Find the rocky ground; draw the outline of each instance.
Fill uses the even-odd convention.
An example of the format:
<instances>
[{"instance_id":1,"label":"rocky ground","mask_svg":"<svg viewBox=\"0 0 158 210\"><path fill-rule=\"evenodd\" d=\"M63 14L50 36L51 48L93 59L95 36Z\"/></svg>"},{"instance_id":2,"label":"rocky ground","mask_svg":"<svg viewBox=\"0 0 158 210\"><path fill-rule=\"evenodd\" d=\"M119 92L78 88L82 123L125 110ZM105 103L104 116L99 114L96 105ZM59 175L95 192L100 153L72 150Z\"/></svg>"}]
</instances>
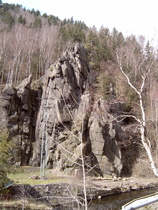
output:
<instances>
[{"instance_id":1,"label":"rocky ground","mask_svg":"<svg viewBox=\"0 0 158 210\"><path fill-rule=\"evenodd\" d=\"M156 187L158 186L158 179L156 178L142 178L130 177L132 178L112 179L92 179L90 182L92 186L96 186L100 188L104 188L107 191L113 191L114 189L118 189L118 191L122 192L126 192L132 190L138 190L147 188Z\"/></svg>"},{"instance_id":2,"label":"rocky ground","mask_svg":"<svg viewBox=\"0 0 158 210\"><path fill-rule=\"evenodd\" d=\"M86 187L87 191L88 199L99 199L105 196L111 195L114 194L128 192L132 190L139 190L158 187L158 179L156 178L132 177L126 178L128 177L120 178L122 177L116 178L117 177L111 178L112 177L104 178L97 178L87 177L86 180ZM68 187L74 191L74 187L77 191L77 194L83 195L83 181L82 177L68 176L60 172L57 172L53 170L51 172L55 178L55 176L59 177L63 177L67 178L67 179L66 183L59 183L61 189L63 184L63 188Z\"/></svg>"},{"instance_id":3,"label":"rocky ground","mask_svg":"<svg viewBox=\"0 0 158 210\"><path fill-rule=\"evenodd\" d=\"M155 176L155 178L151 177L152 178L138 177L125 177L121 178L121 177L116 178L116 177L113 178L109 176L110 177L105 178L99 177L97 178L87 177L87 188L94 188L102 190L108 193L113 192L116 188L118 191L119 192L127 192L131 190L137 190L154 187L158 187L158 180ZM82 183L82 177L68 176L63 174L63 173L52 170L53 175L56 176L64 176L68 178L68 182L71 184L80 185L81 187Z\"/></svg>"},{"instance_id":4,"label":"rocky ground","mask_svg":"<svg viewBox=\"0 0 158 210\"><path fill-rule=\"evenodd\" d=\"M48 173L50 173L56 180L60 180L61 177L66 181L62 182L51 183L51 179L47 178L47 182L42 182L45 184L37 184L35 179L35 185L27 184L20 185L20 182L14 186L14 193L13 200L17 200L21 199L23 204L23 201L31 198L31 202L33 201L38 203L41 202L47 205L52 206L59 207L66 209L71 209L70 205L71 207L76 201L73 199L76 198L83 197L83 181L82 177L76 176L69 176L65 174L55 170L49 170ZM106 196L121 193L128 192L132 190L138 190L151 188L158 187L158 178L139 178L135 177L125 178L113 178L109 177L105 178L99 178L86 177L86 184L87 196L89 201L95 199L100 199ZM27 169L28 171L32 169ZM27 201L29 206L29 201Z\"/></svg>"}]
</instances>

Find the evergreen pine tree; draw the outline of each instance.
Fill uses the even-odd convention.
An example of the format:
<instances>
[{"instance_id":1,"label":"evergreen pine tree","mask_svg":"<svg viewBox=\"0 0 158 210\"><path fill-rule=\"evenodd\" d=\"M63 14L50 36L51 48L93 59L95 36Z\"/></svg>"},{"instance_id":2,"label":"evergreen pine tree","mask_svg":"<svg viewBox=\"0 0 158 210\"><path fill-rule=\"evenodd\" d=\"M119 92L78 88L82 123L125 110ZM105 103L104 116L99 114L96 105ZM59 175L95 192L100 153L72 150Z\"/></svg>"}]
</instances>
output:
<instances>
[{"instance_id":1,"label":"evergreen pine tree","mask_svg":"<svg viewBox=\"0 0 158 210\"><path fill-rule=\"evenodd\" d=\"M7 140L8 136L7 132L3 131L0 131L0 192L1 190L4 186L5 183L8 182L9 179L7 178L7 174L10 170L11 169L9 163L8 164L8 159L10 155L10 149L9 144Z\"/></svg>"}]
</instances>

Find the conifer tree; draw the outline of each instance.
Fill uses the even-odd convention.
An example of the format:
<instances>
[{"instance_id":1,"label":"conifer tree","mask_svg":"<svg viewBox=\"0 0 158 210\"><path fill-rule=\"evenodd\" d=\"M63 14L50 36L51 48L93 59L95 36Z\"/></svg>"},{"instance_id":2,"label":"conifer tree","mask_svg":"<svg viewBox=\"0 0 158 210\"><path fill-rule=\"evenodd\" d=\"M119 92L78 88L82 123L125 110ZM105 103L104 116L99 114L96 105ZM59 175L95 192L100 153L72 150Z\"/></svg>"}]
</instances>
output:
<instances>
[{"instance_id":1,"label":"conifer tree","mask_svg":"<svg viewBox=\"0 0 158 210\"><path fill-rule=\"evenodd\" d=\"M0 132L0 191L4 186L4 185L9 179L7 178L7 174L10 170L10 166L8 162L9 154L10 147L9 146L9 142L8 144L7 139L8 137L7 132L1 131Z\"/></svg>"}]
</instances>

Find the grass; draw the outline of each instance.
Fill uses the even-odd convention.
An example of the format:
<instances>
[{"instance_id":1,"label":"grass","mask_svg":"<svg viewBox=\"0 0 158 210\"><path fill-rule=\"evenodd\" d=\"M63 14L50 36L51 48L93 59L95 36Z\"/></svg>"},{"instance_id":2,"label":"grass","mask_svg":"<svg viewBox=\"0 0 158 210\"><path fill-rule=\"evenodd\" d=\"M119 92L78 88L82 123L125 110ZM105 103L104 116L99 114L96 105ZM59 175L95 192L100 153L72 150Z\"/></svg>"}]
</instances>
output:
<instances>
[{"instance_id":1,"label":"grass","mask_svg":"<svg viewBox=\"0 0 158 210\"><path fill-rule=\"evenodd\" d=\"M18 185L22 184L33 185L47 184L70 183L70 178L66 176L62 173L51 169L46 169L45 172L45 178L47 179L40 179L40 173L40 168L38 167L22 166L24 167L19 167L15 168L14 172L8 174L8 178L11 180L13 180L15 185L18 184ZM42 202L38 200L33 200L29 198L24 197L20 197L20 199L16 200L9 200L5 199L0 201L0 209L4 210L11 209L17 209L40 210L52 210L52 206L50 203ZM39 179L33 179L29 178L32 176L38 176L39 178Z\"/></svg>"},{"instance_id":2,"label":"grass","mask_svg":"<svg viewBox=\"0 0 158 210\"><path fill-rule=\"evenodd\" d=\"M34 167L24 166L15 169L14 173L10 173L8 174L8 178L14 181L15 184L24 184L35 185L44 184L61 183L68 182L68 178L60 174L57 174L55 171L48 169L45 170L45 178L47 179L40 179L40 172L40 168L38 167ZM39 179L33 179L29 178L32 176L38 176L39 178Z\"/></svg>"},{"instance_id":3,"label":"grass","mask_svg":"<svg viewBox=\"0 0 158 210\"><path fill-rule=\"evenodd\" d=\"M38 202L32 200L26 199L19 199L21 200L11 201L6 201L8 200L1 202L0 203L0 209L3 210L7 210L8 208L11 209L9 208L14 209L25 209L32 210L30 209L37 210L52 210L51 204L50 206L49 204L38 201Z\"/></svg>"},{"instance_id":4,"label":"grass","mask_svg":"<svg viewBox=\"0 0 158 210\"><path fill-rule=\"evenodd\" d=\"M40 179L40 173L40 168L39 167L21 166L23 167L19 167L15 168L13 173L9 173L8 176L8 178L14 181L14 184L23 184L34 185L47 184L60 183L64 183L69 182L69 178L67 177L63 174L54 170L46 169L45 172L45 178L47 179ZM39 210L51 210L52 208L51 204L45 202L41 202L38 200L34 200L23 197L25 198L21 198L18 200L7 200L5 199L0 201L0 209L4 210L9 209L25 209L32 210L30 209ZM39 179L33 179L29 178L32 176L38 176L39 178Z\"/></svg>"}]
</instances>

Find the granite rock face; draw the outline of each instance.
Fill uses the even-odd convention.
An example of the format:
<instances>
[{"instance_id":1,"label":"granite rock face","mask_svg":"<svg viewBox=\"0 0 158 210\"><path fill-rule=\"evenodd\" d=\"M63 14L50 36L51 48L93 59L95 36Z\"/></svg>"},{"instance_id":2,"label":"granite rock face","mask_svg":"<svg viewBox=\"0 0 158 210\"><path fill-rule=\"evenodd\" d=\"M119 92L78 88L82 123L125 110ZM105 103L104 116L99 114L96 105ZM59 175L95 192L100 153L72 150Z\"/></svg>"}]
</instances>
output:
<instances>
[{"instance_id":1,"label":"granite rock face","mask_svg":"<svg viewBox=\"0 0 158 210\"><path fill-rule=\"evenodd\" d=\"M31 154L32 153L33 143L35 140L34 136L35 136L36 117L37 113L37 92L36 92L30 88L31 81L31 77L27 78L20 83L17 87L13 88L10 84L5 86L1 95L2 99L1 104L1 115L3 115L3 121L1 121L1 126L0 124L1 129L7 129L9 132L9 139L12 140L13 144L12 155L13 153L12 162L17 164L18 165L28 165Z\"/></svg>"},{"instance_id":2,"label":"granite rock face","mask_svg":"<svg viewBox=\"0 0 158 210\"><path fill-rule=\"evenodd\" d=\"M9 128L10 138L14 142L13 155L13 160L21 165L29 165L40 166L42 163L45 167L58 169L70 173L80 173L82 162L82 157L84 157L85 163L85 167L89 175L92 174L105 176L115 174L120 175L122 167L121 153L118 144L118 138L117 131L122 132L121 126L113 123L118 111L112 113L106 100L95 98L91 90L92 76L89 68L86 50L82 45L76 44L75 46L68 48L61 58L56 61L47 71L45 75L38 81L39 87L35 90L34 86L35 82L31 82L31 76L25 80L15 88L10 87L6 87L3 93L4 102L1 106L1 111L4 117L4 125Z\"/></svg>"}]
</instances>

